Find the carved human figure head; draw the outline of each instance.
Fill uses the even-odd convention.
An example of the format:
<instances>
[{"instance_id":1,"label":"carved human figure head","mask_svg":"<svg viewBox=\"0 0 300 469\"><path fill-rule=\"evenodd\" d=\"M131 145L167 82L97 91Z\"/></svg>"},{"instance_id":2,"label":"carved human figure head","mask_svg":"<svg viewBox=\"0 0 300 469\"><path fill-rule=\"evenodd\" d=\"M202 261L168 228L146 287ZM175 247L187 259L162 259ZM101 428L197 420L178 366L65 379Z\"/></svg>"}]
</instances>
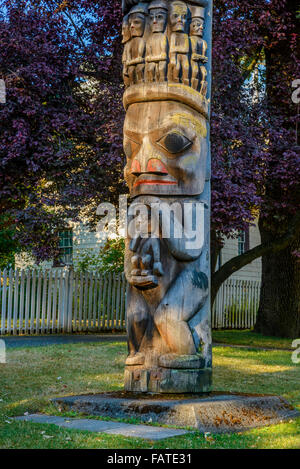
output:
<instances>
[{"instance_id":1,"label":"carved human figure head","mask_svg":"<svg viewBox=\"0 0 300 469\"><path fill-rule=\"evenodd\" d=\"M168 15L168 8L167 3L163 0L154 0L149 6L149 12L150 28L152 33L155 33L164 32L166 27Z\"/></svg>"},{"instance_id":2,"label":"carved human figure head","mask_svg":"<svg viewBox=\"0 0 300 469\"><path fill-rule=\"evenodd\" d=\"M175 1L170 4L169 15L169 19L171 27L171 31L174 32L185 32L188 16L188 8L186 4L178 0L179 1Z\"/></svg>"},{"instance_id":3,"label":"carved human figure head","mask_svg":"<svg viewBox=\"0 0 300 469\"><path fill-rule=\"evenodd\" d=\"M129 24L131 37L139 37L143 36L145 28L146 20L147 9L147 5L142 3L139 3L139 4L135 6L130 10L129 15Z\"/></svg>"},{"instance_id":4,"label":"carved human figure head","mask_svg":"<svg viewBox=\"0 0 300 469\"><path fill-rule=\"evenodd\" d=\"M129 18L127 14L126 16L124 16L122 24L122 43L124 44L130 40L131 38L131 36L129 24Z\"/></svg>"},{"instance_id":5,"label":"carved human figure head","mask_svg":"<svg viewBox=\"0 0 300 469\"><path fill-rule=\"evenodd\" d=\"M205 9L202 7L193 7L191 8L192 14L192 18L190 26L190 35L192 36L196 36L203 37L204 25Z\"/></svg>"},{"instance_id":6,"label":"carved human figure head","mask_svg":"<svg viewBox=\"0 0 300 469\"><path fill-rule=\"evenodd\" d=\"M205 182L207 146L207 133L206 120L200 113L183 103L174 101L151 101L131 104L128 108L124 126L124 148L127 160L127 164L125 168L125 177L132 197L142 194L163 195L197 195L203 193Z\"/></svg>"}]
</instances>

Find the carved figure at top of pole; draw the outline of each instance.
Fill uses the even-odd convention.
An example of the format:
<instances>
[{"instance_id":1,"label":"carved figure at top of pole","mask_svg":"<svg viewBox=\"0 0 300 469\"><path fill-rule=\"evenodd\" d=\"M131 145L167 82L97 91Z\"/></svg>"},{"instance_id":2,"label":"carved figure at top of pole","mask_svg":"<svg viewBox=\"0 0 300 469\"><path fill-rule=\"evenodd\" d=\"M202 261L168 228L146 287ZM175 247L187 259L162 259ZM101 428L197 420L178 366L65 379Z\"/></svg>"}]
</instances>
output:
<instances>
[{"instance_id":1,"label":"carved figure at top of pole","mask_svg":"<svg viewBox=\"0 0 300 469\"><path fill-rule=\"evenodd\" d=\"M190 37L192 53L191 58L192 75L191 80L191 86L195 89L199 91L204 96L206 96L207 86L206 78L207 74L205 66L203 64L207 62L206 52L207 50L207 42L203 39L204 21L205 9L202 7L191 7L192 17L190 28Z\"/></svg>"},{"instance_id":2,"label":"carved figure at top of pole","mask_svg":"<svg viewBox=\"0 0 300 469\"><path fill-rule=\"evenodd\" d=\"M145 81L150 82L156 81L158 82L162 82L166 80L167 72L168 48L168 40L165 33L167 24L168 14L168 6L165 0L154 0L149 6L149 18L151 34L147 41L146 52L146 58Z\"/></svg>"},{"instance_id":3,"label":"carved figure at top of pole","mask_svg":"<svg viewBox=\"0 0 300 469\"><path fill-rule=\"evenodd\" d=\"M124 14L128 13L128 12L134 5L138 4L140 0L122 0L122 10ZM192 0L194 5L195 4L204 7L206 7L208 3L208 0ZM151 2L151 0L143 0L146 2Z\"/></svg>"},{"instance_id":4,"label":"carved figure at top of pole","mask_svg":"<svg viewBox=\"0 0 300 469\"><path fill-rule=\"evenodd\" d=\"M178 0L171 3L169 11L169 18L171 30L170 47L170 60L168 77L169 81L180 82L180 78L185 85L189 86L189 49L190 47L188 34L186 32L188 17L188 9L186 4Z\"/></svg>"},{"instance_id":5,"label":"carved figure at top of pole","mask_svg":"<svg viewBox=\"0 0 300 469\"><path fill-rule=\"evenodd\" d=\"M130 40L127 54L128 56L127 64L128 68L128 74L130 83L142 83L144 80L145 58L146 43L143 36L145 31L147 10L147 4L143 3L140 3L132 8L129 13L129 25L131 37L132 39Z\"/></svg>"},{"instance_id":6,"label":"carved figure at top of pole","mask_svg":"<svg viewBox=\"0 0 300 469\"><path fill-rule=\"evenodd\" d=\"M207 49L207 44L203 37L205 10L204 5L206 0L193 0L187 3L181 0L155 0L139 3L135 0L128 0L124 2L124 11L128 11L123 23L123 41L124 45L123 64L123 72L125 87L143 83L180 83L193 88L200 93L199 99L205 100L207 92L207 73L205 65L207 61L206 53ZM130 32L130 40L126 31L128 23Z\"/></svg>"},{"instance_id":7,"label":"carved figure at top of pole","mask_svg":"<svg viewBox=\"0 0 300 469\"><path fill-rule=\"evenodd\" d=\"M125 87L128 87L130 83L128 71L129 52L129 48L131 36L129 24L129 18L127 14L123 19L122 26L122 43L124 48L123 51L122 59L123 69L123 79Z\"/></svg>"}]
</instances>

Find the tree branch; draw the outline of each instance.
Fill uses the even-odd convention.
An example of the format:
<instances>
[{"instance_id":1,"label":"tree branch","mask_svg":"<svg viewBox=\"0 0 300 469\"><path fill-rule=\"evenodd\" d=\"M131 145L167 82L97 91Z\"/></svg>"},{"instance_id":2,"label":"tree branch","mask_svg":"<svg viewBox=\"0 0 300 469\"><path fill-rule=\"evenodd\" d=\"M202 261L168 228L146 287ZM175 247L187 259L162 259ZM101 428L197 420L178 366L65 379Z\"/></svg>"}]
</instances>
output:
<instances>
[{"instance_id":1,"label":"tree branch","mask_svg":"<svg viewBox=\"0 0 300 469\"><path fill-rule=\"evenodd\" d=\"M72 25L75 31L80 42L84 49L86 48L86 46L83 40L78 27L77 26L71 14L67 12L65 8L62 8L63 5L58 3L57 1L54 2L56 6L56 9L54 10L53 11L50 5L48 0L46 0L46 3L48 7L52 14L57 10L58 11L62 11L63 14L68 18ZM66 7L68 6L66 3Z\"/></svg>"},{"instance_id":2,"label":"tree branch","mask_svg":"<svg viewBox=\"0 0 300 469\"><path fill-rule=\"evenodd\" d=\"M212 276L211 300L213 304L219 289L224 281L228 279L231 275L242 268L263 255L280 251L286 248L296 237L300 231L300 213L298 213L290 224L286 234L272 241L273 242L264 243L242 254L231 259L227 262L218 270Z\"/></svg>"}]
</instances>

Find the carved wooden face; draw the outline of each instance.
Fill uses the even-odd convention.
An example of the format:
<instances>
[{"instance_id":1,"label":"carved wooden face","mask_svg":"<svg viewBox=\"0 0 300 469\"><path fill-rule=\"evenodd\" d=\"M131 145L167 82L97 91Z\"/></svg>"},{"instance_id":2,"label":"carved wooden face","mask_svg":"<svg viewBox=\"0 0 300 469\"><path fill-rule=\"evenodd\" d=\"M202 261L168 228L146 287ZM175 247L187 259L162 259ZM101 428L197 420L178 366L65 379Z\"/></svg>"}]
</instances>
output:
<instances>
[{"instance_id":1,"label":"carved wooden face","mask_svg":"<svg viewBox=\"0 0 300 469\"><path fill-rule=\"evenodd\" d=\"M203 37L204 24L204 20L200 18L193 18L190 27L190 33L191 35Z\"/></svg>"},{"instance_id":2,"label":"carved wooden face","mask_svg":"<svg viewBox=\"0 0 300 469\"><path fill-rule=\"evenodd\" d=\"M132 13L129 17L129 22L131 37L139 37L143 36L144 31L145 27L145 16L141 13Z\"/></svg>"},{"instance_id":3,"label":"carved wooden face","mask_svg":"<svg viewBox=\"0 0 300 469\"><path fill-rule=\"evenodd\" d=\"M154 33L163 32L165 31L167 20L167 11L161 8L153 8L155 9L151 9L149 14L150 24L151 31Z\"/></svg>"},{"instance_id":4,"label":"carved wooden face","mask_svg":"<svg viewBox=\"0 0 300 469\"><path fill-rule=\"evenodd\" d=\"M122 24L122 42L123 44L129 41L131 37L129 24L128 17L124 17Z\"/></svg>"},{"instance_id":5,"label":"carved wooden face","mask_svg":"<svg viewBox=\"0 0 300 469\"><path fill-rule=\"evenodd\" d=\"M204 189L206 168L207 143L206 138L207 132L206 121L201 115L184 104L171 101L140 103L130 105L127 112L124 127L124 148L127 159L124 175L132 197L142 194L163 195L197 195L202 193Z\"/></svg>"},{"instance_id":6,"label":"carved wooden face","mask_svg":"<svg viewBox=\"0 0 300 469\"><path fill-rule=\"evenodd\" d=\"M169 16L170 23L172 32L184 32L186 27L188 11L186 4L179 2L175 2L170 5Z\"/></svg>"}]
</instances>

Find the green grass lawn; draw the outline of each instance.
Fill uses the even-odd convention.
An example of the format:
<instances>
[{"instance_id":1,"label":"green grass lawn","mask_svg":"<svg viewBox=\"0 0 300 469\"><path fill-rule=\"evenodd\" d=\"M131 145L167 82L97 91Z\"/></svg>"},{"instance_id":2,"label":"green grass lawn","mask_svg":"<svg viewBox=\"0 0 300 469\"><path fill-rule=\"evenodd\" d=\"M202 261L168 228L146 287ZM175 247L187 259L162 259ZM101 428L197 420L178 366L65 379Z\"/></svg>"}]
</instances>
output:
<instances>
[{"instance_id":1,"label":"green grass lawn","mask_svg":"<svg viewBox=\"0 0 300 469\"><path fill-rule=\"evenodd\" d=\"M111 343L93 344L59 345L45 347L10 349L7 353L7 365L0 364L0 448L156 448L180 449L205 448L300 448L300 418L287 423L237 434L214 435L207 441L204 436L198 432L158 442L147 441L142 439L62 429L54 426L12 421L10 417L26 413L40 412L60 415L59 410L49 401L52 397L74 394L118 390L122 388L124 360L126 355L126 344L116 341ZM253 393L268 393L281 395L300 410L300 365L294 365L291 361L291 353L287 351L265 351L239 348L217 347L214 350L214 390Z\"/></svg>"},{"instance_id":2,"label":"green grass lawn","mask_svg":"<svg viewBox=\"0 0 300 469\"><path fill-rule=\"evenodd\" d=\"M256 333L251 330L213 330L213 340L215 343L219 343L237 345L243 345L251 347L258 347L273 348L293 350L291 346L292 346L292 339L287 339L261 335L263 334Z\"/></svg>"}]
</instances>

